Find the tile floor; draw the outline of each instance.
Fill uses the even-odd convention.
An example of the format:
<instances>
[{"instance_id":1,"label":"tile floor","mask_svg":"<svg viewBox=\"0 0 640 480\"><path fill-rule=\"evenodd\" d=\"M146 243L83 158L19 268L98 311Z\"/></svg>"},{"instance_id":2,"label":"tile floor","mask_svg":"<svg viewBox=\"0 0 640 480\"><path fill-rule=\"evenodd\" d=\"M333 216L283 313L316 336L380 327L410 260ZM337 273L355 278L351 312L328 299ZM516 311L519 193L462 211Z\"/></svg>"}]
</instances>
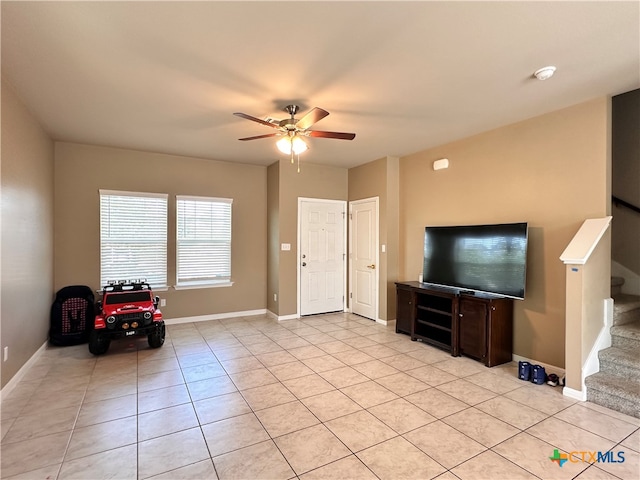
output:
<instances>
[{"instance_id":1,"label":"tile floor","mask_svg":"<svg viewBox=\"0 0 640 480\"><path fill-rule=\"evenodd\" d=\"M359 316L342 313L278 322L264 315L168 326L167 342L161 349L148 349L145 339L114 342L106 356L91 357L86 345L47 349L2 403L1 475L3 479L302 479L572 479L637 479L640 471L640 420L586 402L581 403L562 396L560 388L533 385L516 379L516 365L509 364L489 369L470 359L452 356ZM618 463L594 462L587 452L612 452ZM560 453L575 452L561 468L549 459L557 448Z\"/></svg>"}]
</instances>

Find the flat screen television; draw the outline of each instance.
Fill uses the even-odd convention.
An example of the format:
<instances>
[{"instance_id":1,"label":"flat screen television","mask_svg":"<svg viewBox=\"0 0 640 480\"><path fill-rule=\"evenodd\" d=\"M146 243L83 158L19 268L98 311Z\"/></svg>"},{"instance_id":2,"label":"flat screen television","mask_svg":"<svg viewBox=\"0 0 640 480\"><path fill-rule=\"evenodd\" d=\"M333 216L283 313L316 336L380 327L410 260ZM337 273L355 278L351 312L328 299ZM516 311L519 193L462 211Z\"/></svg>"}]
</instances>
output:
<instances>
[{"instance_id":1,"label":"flat screen television","mask_svg":"<svg viewBox=\"0 0 640 480\"><path fill-rule=\"evenodd\" d=\"M506 224L456 226L429 226L425 227L423 274L423 282L432 285L451 288L472 293L476 292L518 299L524 299L525 294L528 229L527 223L510 223Z\"/></svg>"}]
</instances>

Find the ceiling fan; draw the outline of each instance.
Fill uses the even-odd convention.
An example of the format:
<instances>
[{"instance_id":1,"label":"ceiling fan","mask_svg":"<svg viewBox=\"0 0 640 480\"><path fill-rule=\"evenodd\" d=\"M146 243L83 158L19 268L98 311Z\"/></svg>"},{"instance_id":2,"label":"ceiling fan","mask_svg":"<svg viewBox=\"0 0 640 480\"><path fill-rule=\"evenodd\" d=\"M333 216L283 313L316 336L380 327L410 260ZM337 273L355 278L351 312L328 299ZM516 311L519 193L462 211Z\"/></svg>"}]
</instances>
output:
<instances>
[{"instance_id":1,"label":"ceiling fan","mask_svg":"<svg viewBox=\"0 0 640 480\"><path fill-rule=\"evenodd\" d=\"M245 141L273 137L284 137L277 144L279 149L285 153L298 154L306 150L308 147L301 137L314 137L329 138L347 140L352 140L357 136L353 133L333 132L314 130L309 130L315 123L329 115L328 111L315 107L299 119L295 119L295 115L299 110L299 106L295 105L287 105L283 110L290 114L290 118L279 121L275 120L270 121L264 120L239 112L234 113L236 116L259 123L277 130L277 132L263 135L241 138L238 140Z\"/></svg>"}]
</instances>

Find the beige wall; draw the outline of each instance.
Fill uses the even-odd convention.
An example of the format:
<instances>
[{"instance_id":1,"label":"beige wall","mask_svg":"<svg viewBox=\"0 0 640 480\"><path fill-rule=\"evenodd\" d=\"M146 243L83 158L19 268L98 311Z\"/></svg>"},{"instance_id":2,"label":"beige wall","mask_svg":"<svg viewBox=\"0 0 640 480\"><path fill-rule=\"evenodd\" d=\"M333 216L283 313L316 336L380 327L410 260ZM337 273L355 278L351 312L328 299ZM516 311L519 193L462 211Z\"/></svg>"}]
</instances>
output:
<instances>
[{"instance_id":1,"label":"beige wall","mask_svg":"<svg viewBox=\"0 0 640 480\"><path fill-rule=\"evenodd\" d=\"M395 157L387 157L387 196L386 212L387 235L387 277L386 281L387 299L387 320L396 319L396 289L395 282L400 280L400 258L399 254L400 240L399 217L398 213L400 208L399 203L400 199L399 162L399 158Z\"/></svg>"},{"instance_id":2,"label":"beige wall","mask_svg":"<svg viewBox=\"0 0 640 480\"><path fill-rule=\"evenodd\" d=\"M395 320L395 283L398 279L398 254L399 238L398 227L399 171L399 159L395 157L387 157L349 169L348 186L349 202L353 201L376 197L379 199L379 245L385 245L386 252L379 253L379 318L383 320Z\"/></svg>"},{"instance_id":3,"label":"beige wall","mask_svg":"<svg viewBox=\"0 0 640 480\"><path fill-rule=\"evenodd\" d=\"M279 171L279 206L278 210L279 230L279 243L291 243L291 251L279 251L278 286L278 292L269 292L272 298L274 293L278 293L278 313L281 317L297 314L297 261L298 257L297 244L298 197L347 201L348 177L348 169L307 163L301 159L301 172L297 173L296 165L291 165L289 160L280 160ZM269 250L274 249L270 244Z\"/></svg>"},{"instance_id":4,"label":"beige wall","mask_svg":"<svg viewBox=\"0 0 640 480\"><path fill-rule=\"evenodd\" d=\"M612 153L612 191L614 195L640 208L640 88L627 93L613 97L612 120L613 130ZM640 247L640 214L625 207L617 207L613 206L612 239L612 259L635 274L640 276Z\"/></svg>"},{"instance_id":5,"label":"beige wall","mask_svg":"<svg viewBox=\"0 0 640 480\"><path fill-rule=\"evenodd\" d=\"M400 278L414 281L421 270L423 233L426 225L472 224L527 221L530 229L526 300L515 302L514 335L514 354L558 366L564 366L565 316L565 272L559 256L585 219L606 216L609 203L610 162L608 148L609 102L605 97L578 105L405 157L400 159ZM432 162L441 158L449 158L451 168L434 172Z\"/></svg>"},{"instance_id":6,"label":"beige wall","mask_svg":"<svg viewBox=\"0 0 640 480\"><path fill-rule=\"evenodd\" d=\"M54 298L53 273L53 142L17 97L11 86L2 79L1 144L2 155L1 186L1 254L2 276L0 280L0 328L2 349L9 346L9 356L7 362L2 362L1 375L1 387L5 386L8 382L40 347L47 341L48 335L50 306Z\"/></svg>"},{"instance_id":7,"label":"beige wall","mask_svg":"<svg viewBox=\"0 0 640 480\"><path fill-rule=\"evenodd\" d=\"M2 365L3 386L47 338L49 309L54 291L68 284L84 284L99 288L99 242L98 189L106 189L192 195L234 197L233 287L159 292L168 302L164 310L166 318L187 317L267 308L282 317L297 313L297 197L345 200L386 196L380 211L381 244L387 242L386 267L381 282L380 318L395 318L394 280L415 280L421 268L424 225L527 221L531 224L527 300L516 303L514 354L560 366L564 364L565 288L564 269L558 257L584 219L606 215L608 206L610 163L608 159L608 99L599 99L402 158L385 158L352 170L303 163L300 175L287 159L267 168L145 152L65 143L55 144L55 172L53 143L2 81L2 346L10 346L10 359ZM170 201L169 242L169 282L175 280L175 237L174 204ZM433 160L444 157L451 159L449 170L434 172L431 167ZM281 252L279 246L281 242L292 244L291 252ZM28 290L28 301L20 295ZM46 294L33 295L35 289ZM24 325L31 326L26 336Z\"/></svg>"},{"instance_id":8,"label":"beige wall","mask_svg":"<svg viewBox=\"0 0 640 480\"><path fill-rule=\"evenodd\" d=\"M168 273L168 285L175 285L175 194L233 198L232 276L233 286L227 287L156 292L168 301L162 311L167 319L263 309L266 305L267 277L266 168L264 167L112 148L63 143L55 143L55 288L73 284L85 284L99 289L100 258L99 243L99 189L165 193L169 194Z\"/></svg>"},{"instance_id":9,"label":"beige wall","mask_svg":"<svg viewBox=\"0 0 640 480\"><path fill-rule=\"evenodd\" d=\"M267 247L268 255L268 261L267 268L268 272L267 293L267 309L275 315L279 315L279 303L274 296L278 294L279 288L280 243L279 214L279 182L280 164L277 162L268 167L267 172L267 211L268 233L268 243Z\"/></svg>"},{"instance_id":10,"label":"beige wall","mask_svg":"<svg viewBox=\"0 0 640 480\"><path fill-rule=\"evenodd\" d=\"M612 97L612 126L613 134L612 149L613 159L612 176L613 194L621 197L625 200L640 207L640 88L626 93Z\"/></svg>"}]
</instances>

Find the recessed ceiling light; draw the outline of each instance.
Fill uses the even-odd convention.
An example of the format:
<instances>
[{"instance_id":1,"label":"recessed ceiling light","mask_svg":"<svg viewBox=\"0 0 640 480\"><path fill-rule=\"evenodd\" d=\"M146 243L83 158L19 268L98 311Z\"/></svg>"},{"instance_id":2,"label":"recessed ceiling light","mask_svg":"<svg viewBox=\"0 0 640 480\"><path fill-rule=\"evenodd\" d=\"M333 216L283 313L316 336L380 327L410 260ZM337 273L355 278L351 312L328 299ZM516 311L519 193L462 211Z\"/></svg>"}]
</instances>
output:
<instances>
[{"instance_id":1,"label":"recessed ceiling light","mask_svg":"<svg viewBox=\"0 0 640 480\"><path fill-rule=\"evenodd\" d=\"M537 79L542 80L546 80L553 76L556 70L556 66L548 66L541 68L534 72L534 75Z\"/></svg>"}]
</instances>

